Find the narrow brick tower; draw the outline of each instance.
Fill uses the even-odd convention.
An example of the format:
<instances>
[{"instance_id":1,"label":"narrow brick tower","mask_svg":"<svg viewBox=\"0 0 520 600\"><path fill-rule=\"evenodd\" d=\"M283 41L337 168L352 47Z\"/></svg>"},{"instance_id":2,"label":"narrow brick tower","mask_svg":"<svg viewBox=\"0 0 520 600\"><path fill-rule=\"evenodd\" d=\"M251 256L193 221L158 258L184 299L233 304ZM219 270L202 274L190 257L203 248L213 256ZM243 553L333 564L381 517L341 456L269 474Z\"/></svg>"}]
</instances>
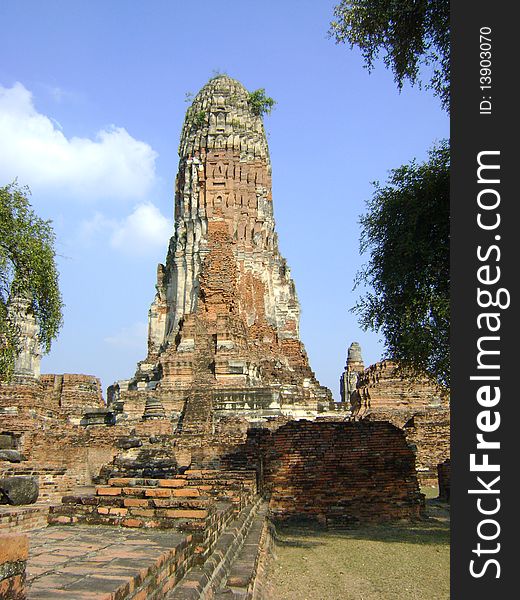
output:
<instances>
[{"instance_id":1,"label":"narrow brick tower","mask_svg":"<svg viewBox=\"0 0 520 600\"><path fill-rule=\"evenodd\" d=\"M256 114L248 92L239 82L224 74L210 80L197 95L187 111L179 145L180 160L175 188L175 232L170 241L166 264L158 267L157 292L149 313L148 356L139 363L135 377L127 382L120 382L120 399L134 390L156 395L167 411L186 413L186 402L189 397L205 397L204 403L217 411L259 416L277 413L299 416L312 416L320 402L328 404L331 392L319 384L310 368L304 346L299 338L300 307L287 263L279 252L273 212L269 151L261 116Z\"/></svg>"},{"instance_id":2,"label":"narrow brick tower","mask_svg":"<svg viewBox=\"0 0 520 600\"><path fill-rule=\"evenodd\" d=\"M362 357L360 344L357 342L353 342L348 349L347 360L344 371L341 375L340 380L340 389L341 401L350 405L352 395L356 390L359 376L363 374L365 369Z\"/></svg>"}]
</instances>

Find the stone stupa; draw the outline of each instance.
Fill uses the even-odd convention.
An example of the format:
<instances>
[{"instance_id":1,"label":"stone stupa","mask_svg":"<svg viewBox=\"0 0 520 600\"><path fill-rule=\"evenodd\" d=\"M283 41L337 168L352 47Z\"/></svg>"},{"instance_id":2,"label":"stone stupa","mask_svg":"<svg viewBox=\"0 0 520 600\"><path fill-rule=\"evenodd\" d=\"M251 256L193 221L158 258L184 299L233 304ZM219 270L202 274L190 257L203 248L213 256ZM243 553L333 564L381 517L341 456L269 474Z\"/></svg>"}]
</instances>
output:
<instances>
[{"instance_id":1,"label":"stone stupa","mask_svg":"<svg viewBox=\"0 0 520 600\"><path fill-rule=\"evenodd\" d=\"M291 416L311 416L331 399L330 391L319 384L311 369L299 333L300 307L289 267L279 251L273 211L270 158L262 118L243 85L228 76L220 75L210 80L197 95L186 113L179 148L180 159L175 187L175 228L165 263L158 265L156 295L149 312L148 352L132 379L120 382L109 391L109 399L136 419L141 417L148 394L160 400L167 414L179 419L187 429L191 405L197 404L197 427L208 428L212 414L238 413L253 418L284 414Z\"/></svg>"}]
</instances>

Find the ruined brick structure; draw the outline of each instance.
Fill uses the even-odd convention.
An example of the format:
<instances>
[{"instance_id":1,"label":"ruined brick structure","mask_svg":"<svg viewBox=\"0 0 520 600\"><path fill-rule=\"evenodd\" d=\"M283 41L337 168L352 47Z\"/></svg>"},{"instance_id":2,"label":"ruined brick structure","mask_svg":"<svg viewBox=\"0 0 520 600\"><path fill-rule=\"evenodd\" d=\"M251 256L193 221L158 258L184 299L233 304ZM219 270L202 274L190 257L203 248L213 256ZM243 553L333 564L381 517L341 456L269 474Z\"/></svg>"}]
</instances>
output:
<instances>
[{"instance_id":1,"label":"ruined brick structure","mask_svg":"<svg viewBox=\"0 0 520 600\"><path fill-rule=\"evenodd\" d=\"M93 591L121 600L260 599L263 565L271 543L271 526L267 518L311 518L327 526L421 518L424 504L415 470L415 454L408 440L420 446L431 400L425 387L407 420L407 433L391 424L371 421L381 380L388 381L382 394L384 409L410 409L393 378L364 368L359 345L351 345L344 382L345 402L333 403L330 392L316 381L299 335L300 310L289 268L279 252L274 225L269 154L261 117L255 112L245 87L227 76L217 76L201 89L187 113L181 137L175 195L175 229L164 265L158 265L157 292L149 313L148 353L132 378L110 387L106 406L96 377L85 375L40 375L37 333L30 315L20 313L28 337L11 384L0 385L0 528L10 532L29 532L33 554L25 573L26 543L19 537L19 553L0 556L0 587L30 597L90 598ZM40 491L37 503L17 503L4 492L13 480L37 479ZM351 408L361 421L348 420ZM436 461L442 462L441 446Z\"/></svg>"},{"instance_id":2,"label":"ruined brick structure","mask_svg":"<svg viewBox=\"0 0 520 600\"><path fill-rule=\"evenodd\" d=\"M320 404L329 405L330 391L320 386L309 366L307 355L299 336L300 308L288 265L279 252L273 212L269 153L261 116L255 113L246 90L240 83L226 76L216 76L200 91L186 115L179 148L180 159L175 189L175 231L170 243L165 265L159 265L155 299L149 311L148 355L138 366L135 378L120 383L110 391L109 404L118 403L131 418L141 418L150 399L184 428L212 427L210 410L237 412L251 419L278 414L314 416Z\"/></svg>"},{"instance_id":3,"label":"ruined brick structure","mask_svg":"<svg viewBox=\"0 0 520 600\"><path fill-rule=\"evenodd\" d=\"M390 360L384 360L370 366L358 377L356 398L352 400L352 411L354 416L361 417L372 415L377 418L381 415L397 413L401 411L406 414L409 410L447 406L448 402L447 394L425 377L412 377L400 372L397 363Z\"/></svg>"},{"instance_id":4,"label":"ruined brick structure","mask_svg":"<svg viewBox=\"0 0 520 600\"><path fill-rule=\"evenodd\" d=\"M114 436L108 429L86 429L78 425L87 407L103 409L105 405L101 392L101 384L98 378L86 375L65 374L61 375L42 375L39 379L0 385L0 478L18 476L36 478L39 482L39 502L58 501L63 494L78 485L89 485L93 476L97 475L101 466L113 457L116 451ZM22 511L20 520L24 521L27 515Z\"/></svg>"},{"instance_id":5,"label":"ruined brick structure","mask_svg":"<svg viewBox=\"0 0 520 600\"><path fill-rule=\"evenodd\" d=\"M22 381L16 380L9 385L0 385L0 414L7 415L23 414L28 412L33 415L53 417L79 423L86 410L96 408L104 408L105 404L102 393L100 379L94 376L79 374L44 374L37 378L27 378Z\"/></svg>"},{"instance_id":6,"label":"ruined brick structure","mask_svg":"<svg viewBox=\"0 0 520 600\"><path fill-rule=\"evenodd\" d=\"M379 522L422 517L424 510L424 497L420 493L415 471L415 458L403 432L388 422L326 422L292 421L275 430L259 429L250 431L247 442L234 453L226 457L226 464L235 468L256 466L260 474L259 483L270 498L270 510L273 518L282 521L293 518L313 520L328 526L347 525L362 522Z\"/></svg>"},{"instance_id":7,"label":"ruined brick structure","mask_svg":"<svg viewBox=\"0 0 520 600\"><path fill-rule=\"evenodd\" d=\"M437 485L437 465L450 456L450 413L448 392L439 388L425 377L408 377L400 371L397 364L390 360L384 360L371 366L358 376L356 389L350 398L353 418L375 421L386 420L405 430L408 441L417 448L417 469L421 483L427 485Z\"/></svg>"}]
</instances>

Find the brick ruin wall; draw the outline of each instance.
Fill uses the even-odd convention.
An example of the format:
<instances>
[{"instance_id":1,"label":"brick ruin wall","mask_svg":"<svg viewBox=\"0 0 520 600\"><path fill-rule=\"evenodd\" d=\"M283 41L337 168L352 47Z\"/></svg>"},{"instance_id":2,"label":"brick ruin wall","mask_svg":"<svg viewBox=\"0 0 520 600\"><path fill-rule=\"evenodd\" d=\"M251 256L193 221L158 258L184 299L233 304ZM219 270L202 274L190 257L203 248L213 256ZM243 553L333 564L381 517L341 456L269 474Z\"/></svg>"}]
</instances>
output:
<instances>
[{"instance_id":1,"label":"brick ruin wall","mask_svg":"<svg viewBox=\"0 0 520 600\"><path fill-rule=\"evenodd\" d=\"M87 408L101 408L105 406L100 379L94 376L79 374L45 374L40 376L39 380L27 381L18 384L4 385L0 384L0 408L5 413L15 413L23 409L29 409L39 414L45 414L49 416L75 418L79 421Z\"/></svg>"},{"instance_id":2,"label":"brick ruin wall","mask_svg":"<svg viewBox=\"0 0 520 600\"><path fill-rule=\"evenodd\" d=\"M402 411L379 411L368 416L363 421L375 422L387 421L403 430L407 440L415 449L417 474L421 485L428 486L438 486L437 466L450 456L450 411L446 408L439 408L414 412Z\"/></svg>"},{"instance_id":3,"label":"brick ruin wall","mask_svg":"<svg viewBox=\"0 0 520 600\"><path fill-rule=\"evenodd\" d=\"M93 376L78 374L43 375L37 380L0 386L0 434L3 446L20 452L24 459L20 462L0 461L0 477L19 475L32 475L38 477L40 488L39 501L57 501L65 491L77 485L88 485L92 477L106 461L110 459L115 451L113 435L106 430L92 433L77 425L86 407L104 407L100 380Z\"/></svg>"},{"instance_id":4,"label":"brick ruin wall","mask_svg":"<svg viewBox=\"0 0 520 600\"><path fill-rule=\"evenodd\" d=\"M369 367L358 378L357 389L351 400L354 418L373 421L387 421L404 430L408 441L417 448L417 469L419 480L423 486L437 486L437 466L450 456L450 411L448 394L424 378L409 378L402 375L393 361L385 360Z\"/></svg>"},{"instance_id":5,"label":"brick ruin wall","mask_svg":"<svg viewBox=\"0 0 520 600\"><path fill-rule=\"evenodd\" d=\"M99 378L90 375L74 374L64 374L60 375L52 374L44 374L40 378L43 387L45 404L54 407L59 410L64 414L71 417L80 418L87 409L104 407L105 403L103 399L101 384Z\"/></svg>"},{"instance_id":6,"label":"brick ruin wall","mask_svg":"<svg viewBox=\"0 0 520 600\"><path fill-rule=\"evenodd\" d=\"M78 424L85 408L101 408L105 406L101 392L100 379L86 375L66 374L62 375L42 375L40 381L27 382L0 386L0 448L18 451L22 456L22 462L0 460L0 477L33 475L38 478L40 491L38 502L55 502L78 486L90 485L98 475L102 466L111 461L120 450L120 440L129 436L134 432L145 439L155 434L171 434L171 424L168 420L121 424L115 428L102 426L86 428Z\"/></svg>"},{"instance_id":7,"label":"brick ruin wall","mask_svg":"<svg viewBox=\"0 0 520 600\"><path fill-rule=\"evenodd\" d=\"M356 392L351 400L353 416L361 418L368 415L385 416L390 411L401 411L416 412L422 409L446 407L449 405L448 395L426 378L408 376L405 372L400 372L398 365L390 360L384 360L368 367L358 378Z\"/></svg>"},{"instance_id":8,"label":"brick ruin wall","mask_svg":"<svg viewBox=\"0 0 520 600\"><path fill-rule=\"evenodd\" d=\"M59 401L48 390L69 389L66 407L74 403L74 391L85 376L68 377L48 376L44 383L39 385L14 386L8 399L4 386L0 391L4 406L20 405L16 414L3 414L0 434L8 432L12 437L14 447L28 460L18 463L0 462L0 476L21 475L36 475L40 483L40 501L55 502L78 486L91 485L103 466L111 462L121 450L120 441L129 436L138 437L146 446L150 437L162 437L162 446L169 449L181 463L195 466L220 465L222 455L228 454L251 438L246 420L237 416L215 419L204 436L174 435L172 420L164 419L122 421L113 427L102 426L84 427L69 422L70 415L59 411ZM437 485L437 465L449 457L449 408L441 407L412 413L405 409L373 411L361 421L350 423L325 422L319 423L301 422L300 428L319 426L326 437L318 444L313 443L311 430L301 436L310 435L311 451L319 447L325 458L319 460L320 465L327 464L332 474L338 469L343 473L342 477L352 477L362 496L368 488L354 476L356 471L364 469L368 454L362 456L363 462L359 465L349 457L349 442L333 440L337 427L356 427L365 422L368 432L373 425L377 431L385 432L386 425L379 422L382 418L403 429L408 442L417 448L417 472L422 485ZM282 454L290 452L289 443L305 443L297 437L291 442L294 423L284 416L267 423L260 436L270 436L272 443L280 446ZM295 475L292 470L298 459L291 455L288 464L289 472L272 475L274 481ZM373 444L375 438L372 433L365 453L380 451ZM386 477L379 466L375 464L374 478L382 481ZM324 489L335 489L335 483L328 480L324 473L321 477L326 484ZM307 511L308 507L298 501L294 505L294 511ZM287 498L280 501L282 507L291 503ZM309 472L316 472L316 466L309 463ZM353 471L345 475L346 464L351 466ZM278 485L273 484L275 490L282 489L286 482ZM83 395L79 399L92 407ZM98 393L91 394L89 398L99 398Z\"/></svg>"},{"instance_id":9,"label":"brick ruin wall","mask_svg":"<svg viewBox=\"0 0 520 600\"><path fill-rule=\"evenodd\" d=\"M58 413L59 404L48 391L55 388L58 377L48 378L43 386L15 386L7 402L5 388L0 388L6 405L20 404L17 414L3 414L0 434L8 432L14 441L13 447L20 451L27 460L20 463L0 462L0 476L21 475L37 475L40 483L40 500L53 502L76 487L90 485L103 466L111 462L120 451L120 440L131 435L139 438L146 444L150 436L163 436L162 445L171 449L180 462L195 465L218 465L222 456L245 442L248 437L248 423L240 417L232 416L214 421L210 432L202 436L179 436L174 434L171 419L161 419L121 422L114 427L96 426L87 428L70 423L67 414ZM407 411L379 411L377 419L383 418L404 429L408 441L417 447L417 468L421 484L433 485L437 484L437 465L449 457L449 409L444 408L417 412L410 417ZM278 443L278 431L289 431L282 426L289 422L285 416L267 423L262 435L269 435ZM376 417L375 411L364 419L368 426L385 427L378 422L368 423ZM323 429L346 426L332 422L315 424ZM338 455L333 445L325 452L327 460ZM77 386L82 379L69 377L69 381ZM68 397L69 406L74 401L71 390ZM337 466L331 463L332 473ZM355 426L360 422L349 424ZM378 472L377 477L384 476Z\"/></svg>"},{"instance_id":10,"label":"brick ruin wall","mask_svg":"<svg viewBox=\"0 0 520 600\"><path fill-rule=\"evenodd\" d=\"M325 422L293 421L274 431L262 429L249 431L248 442L238 451L227 456L223 463L232 468L250 468L254 465L257 470L261 489L270 496L270 513L274 519L308 518L330 526L362 522L380 522L402 519L421 518L424 508L424 497L420 493L415 470L415 456L402 431L387 422Z\"/></svg>"}]
</instances>

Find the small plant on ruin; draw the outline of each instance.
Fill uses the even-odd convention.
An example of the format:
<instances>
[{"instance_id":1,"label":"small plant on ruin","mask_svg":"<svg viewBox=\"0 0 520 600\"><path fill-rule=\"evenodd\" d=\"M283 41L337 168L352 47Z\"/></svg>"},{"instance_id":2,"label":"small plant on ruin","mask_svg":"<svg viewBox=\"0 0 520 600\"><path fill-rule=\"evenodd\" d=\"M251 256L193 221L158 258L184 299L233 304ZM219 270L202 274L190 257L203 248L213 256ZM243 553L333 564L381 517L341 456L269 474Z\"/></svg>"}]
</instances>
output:
<instances>
[{"instance_id":1,"label":"small plant on ruin","mask_svg":"<svg viewBox=\"0 0 520 600\"><path fill-rule=\"evenodd\" d=\"M194 117L194 121L197 126L197 127L201 127L205 125L207 122L207 114L205 111L201 110L196 113Z\"/></svg>"},{"instance_id":2,"label":"small plant on ruin","mask_svg":"<svg viewBox=\"0 0 520 600\"><path fill-rule=\"evenodd\" d=\"M214 79L224 75L227 75L227 72L218 68L212 70L212 75L211 79Z\"/></svg>"},{"instance_id":3,"label":"small plant on ruin","mask_svg":"<svg viewBox=\"0 0 520 600\"><path fill-rule=\"evenodd\" d=\"M255 115L263 117L265 115L270 114L273 109L276 102L273 98L266 96L265 89L261 88L249 93L248 100L249 105L252 111Z\"/></svg>"}]
</instances>

